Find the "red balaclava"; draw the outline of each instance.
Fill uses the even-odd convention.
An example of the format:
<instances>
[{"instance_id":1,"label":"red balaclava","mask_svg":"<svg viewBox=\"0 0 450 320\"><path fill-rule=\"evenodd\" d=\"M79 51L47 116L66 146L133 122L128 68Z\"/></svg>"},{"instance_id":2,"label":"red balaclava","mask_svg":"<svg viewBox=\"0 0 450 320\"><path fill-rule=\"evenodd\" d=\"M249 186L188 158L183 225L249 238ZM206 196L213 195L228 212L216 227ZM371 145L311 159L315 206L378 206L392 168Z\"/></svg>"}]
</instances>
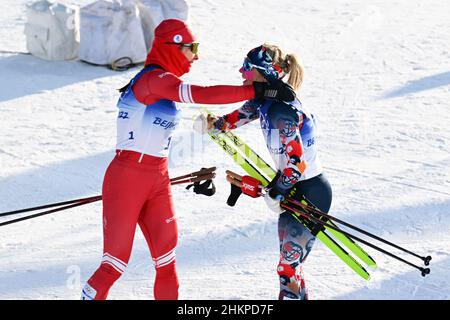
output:
<instances>
[{"instance_id":1,"label":"red balaclava","mask_svg":"<svg viewBox=\"0 0 450 320\"><path fill-rule=\"evenodd\" d=\"M179 77L190 71L191 65L192 63L186 58L177 45L172 44L168 44L165 42L178 43L183 43L188 44L196 41L196 39L187 25L182 21L174 19L168 19L161 22L155 29L155 36L150 53L149 53L145 62L145 65L155 64L161 66L164 70L172 73Z\"/></svg>"}]
</instances>

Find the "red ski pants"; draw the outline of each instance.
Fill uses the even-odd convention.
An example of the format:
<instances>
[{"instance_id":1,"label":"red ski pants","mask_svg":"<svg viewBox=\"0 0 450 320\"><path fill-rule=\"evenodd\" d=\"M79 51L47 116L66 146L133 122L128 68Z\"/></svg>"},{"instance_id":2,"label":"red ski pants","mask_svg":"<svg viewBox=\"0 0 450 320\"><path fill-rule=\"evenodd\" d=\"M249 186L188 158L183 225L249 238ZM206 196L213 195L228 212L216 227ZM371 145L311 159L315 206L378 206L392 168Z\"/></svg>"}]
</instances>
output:
<instances>
[{"instance_id":1,"label":"red ski pants","mask_svg":"<svg viewBox=\"0 0 450 320\"><path fill-rule=\"evenodd\" d=\"M104 254L100 266L89 280L83 291L83 297L95 299L106 299L111 287L124 271L130 258L136 227L138 223L147 241L156 270L156 277L154 285L154 299L169 299L173 300L178 298L178 280L175 268L175 248L178 240L177 225L175 218L168 172L167 158L161 158L144 155L131 151L118 151L116 156L108 167L104 178L102 194L103 200L103 216Z\"/></svg>"}]
</instances>

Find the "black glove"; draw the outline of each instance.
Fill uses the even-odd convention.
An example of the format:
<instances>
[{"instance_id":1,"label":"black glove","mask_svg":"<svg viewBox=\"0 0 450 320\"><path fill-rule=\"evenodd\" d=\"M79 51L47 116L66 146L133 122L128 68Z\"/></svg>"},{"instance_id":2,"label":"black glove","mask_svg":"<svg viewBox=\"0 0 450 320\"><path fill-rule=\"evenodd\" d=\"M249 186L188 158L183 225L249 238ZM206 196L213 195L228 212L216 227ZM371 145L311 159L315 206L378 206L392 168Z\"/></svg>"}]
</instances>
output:
<instances>
[{"instance_id":1,"label":"black glove","mask_svg":"<svg viewBox=\"0 0 450 320\"><path fill-rule=\"evenodd\" d=\"M281 80L277 80L270 83L266 82L253 82L255 93L255 99L262 99L277 100L286 102L290 102L296 99L296 95L294 89L290 85L286 83Z\"/></svg>"},{"instance_id":2,"label":"black glove","mask_svg":"<svg viewBox=\"0 0 450 320\"><path fill-rule=\"evenodd\" d=\"M286 197L286 193L288 192L283 192L277 188L277 184L276 184L279 178L282 174L281 171L277 171L277 173L275 177L269 183L265 188L267 195L271 198L275 200L281 201L285 199Z\"/></svg>"}]
</instances>

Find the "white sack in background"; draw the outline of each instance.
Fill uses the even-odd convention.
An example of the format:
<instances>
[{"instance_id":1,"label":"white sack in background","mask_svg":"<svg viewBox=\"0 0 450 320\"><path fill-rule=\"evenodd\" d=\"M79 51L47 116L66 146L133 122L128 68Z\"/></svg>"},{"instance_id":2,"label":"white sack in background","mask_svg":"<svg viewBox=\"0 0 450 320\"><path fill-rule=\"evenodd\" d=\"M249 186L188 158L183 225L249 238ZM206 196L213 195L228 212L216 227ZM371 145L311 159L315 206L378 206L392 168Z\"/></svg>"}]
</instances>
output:
<instances>
[{"instance_id":1,"label":"white sack in background","mask_svg":"<svg viewBox=\"0 0 450 320\"><path fill-rule=\"evenodd\" d=\"M184 21L188 21L189 11L189 6L186 0L139 0L138 5L139 9L146 42L147 51L150 51L152 42L154 37L154 30L160 22L166 19L176 19Z\"/></svg>"},{"instance_id":2,"label":"white sack in background","mask_svg":"<svg viewBox=\"0 0 450 320\"><path fill-rule=\"evenodd\" d=\"M80 37L79 36L79 8L51 2L43 0L27 5L27 22L25 26L25 30L27 49L32 55L48 60L69 60L78 58Z\"/></svg>"},{"instance_id":3,"label":"white sack in background","mask_svg":"<svg viewBox=\"0 0 450 320\"><path fill-rule=\"evenodd\" d=\"M135 1L109 1L101 0L93 3L82 8L80 12L81 16L80 31L81 36L80 43L80 59L95 64L111 64L116 60L123 57L129 57L135 63L139 63L145 61L147 52L138 6Z\"/></svg>"}]
</instances>

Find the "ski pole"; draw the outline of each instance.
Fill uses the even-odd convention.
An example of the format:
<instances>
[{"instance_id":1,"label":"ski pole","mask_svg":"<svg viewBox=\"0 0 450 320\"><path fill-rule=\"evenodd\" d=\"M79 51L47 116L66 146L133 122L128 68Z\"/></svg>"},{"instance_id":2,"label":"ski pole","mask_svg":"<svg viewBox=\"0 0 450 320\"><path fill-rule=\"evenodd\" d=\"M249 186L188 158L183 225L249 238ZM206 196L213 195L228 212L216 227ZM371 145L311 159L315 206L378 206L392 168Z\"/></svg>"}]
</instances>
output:
<instances>
[{"instance_id":1,"label":"ski pole","mask_svg":"<svg viewBox=\"0 0 450 320\"><path fill-rule=\"evenodd\" d=\"M200 181L212 179L215 177L215 173L210 173L208 174L207 174L190 178L181 180L174 181L172 182L171 180L171 185L174 185L188 183L192 183Z\"/></svg>"},{"instance_id":2,"label":"ski pole","mask_svg":"<svg viewBox=\"0 0 450 320\"><path fill-rule=\"evenodd\" d=\"M325 227L325 226L330 228L347 236L353 239L361 242L371 247L388 255L420 270L424 276L430 272L430 268L422 268L411 263L381 248L360 238L349 233L337 227L319 219L318 219L310 214L300 212L301 209L294 209L283 202L279 204L284 208L287 209L295 214L300 215L304 218L306 218L313 222L315 221ZM311 208L293 199L288 199L285 201L288 201L294 205L298 205L305 210L309 210L315 212L317 211L317 214L327 218L335 218L315 208ZM242 185L242 176L239 175L231 171L227 171L227 181L239 187L243 186ZM428 265L431 258L429 255L425 260L425 265ZM355 227L364 233L371 234L359 228ZM346 222L344 225L354 227ZM267 194L262 194L260 195L264 196ZM299 218L294 215L297 219ZM335 219L342 221L336 218ZM380 237L375 236L376 238Z\"/></svg>"},{"instance_id":3,"label":"ski pole","mask_svg":"<svg viewBox=\"0 0 450 320\"><path fill-rule=\"evenodd\" d=\"M100 200L103 196L99 195L90 197L71 200L55 203L33 207L29 208L0 213L0 217L3 217L17 214L51 208L81 202L85 203L89 203L92 201L96 201ZM194 182L211 179L215 177L215 173L216 167L204 169L184 175L173 178L170 179L172 185ZM190 179L184 179L188 177Z\"/></svg>"},{"instance_id":4,"label":"ski pole","mask_svg":"<svg viewBox=\"0 0 450 320\"><path fill-rule=\"evenodd\" d=\"M15 219L0 223L0 227L22 221L30 219L41 216L60 211L68 209L97 201L101 199L101 195L100 198L87 201L84 201L64 206L59 208L53 209L39 213L30 215L23 217ZM97 197L93 197L91 198L95 198Z\"/></svg>"},{"instance_id":5,"label":"ski pole","mask_svg":"<svg viewBox=\"0 0 450 320\"><path fill-rule=\"evenodd\" d=\"M184 175L180 176L170 179L171 182L179 180L193 177L205 175L213 173L216 169L216 167L213 167L209 168L202 168L201 170L197 171Z\"/></svg>"},{"instance_id":6,"label":"ski pole","mask_svg":"<svg viewBox=\"0 0 450 320\"><path fill-rule=\"evenodd\" d=\"M421 271L421 275L425 277L426 275L430 273L430 268L423 268L401 258L396 255L377 246L367 241L345 231L339 228L329 224L308 214L302 213L295 209L284 203L279 204L284 208L298 216L299 215L304 218L309 219L309 220L320 224L325 227L325 226L335 230L349 237L366 245L387 255L400 261L417 269Z\"/></svg>"},{"instance_id":7,"label":"ski pole","mask_svg":"<svg viewBox=\"0 0 450 320\"><path fill-rule=\"evenodd\" d=\"M24 209L17 210L3 213L0 214L0 217L5 216L44 209L53 208L53 207L62 206L58 208L46 211L40 213L34 214L0 223L0 227L22 221L45 215L79 206L90 203L95 202L102 199L102 195L66 201L62 202L45 205ZM202 170L189 174L171 179L171 185L176 185L180 184L191 183L200 181L213 179L215 176L215 167L206 170ZM185 178L190 176L190 178L180 180L180 178Z\"/></svg>"},{"instance_id":8,"label":"ski pole","mask_svg":"<svg viewBox=\"0 0 450 320\"><path fill-rule=\"evenodd\" d=\"M412 255L424 261L424 265L428 266L432 256L423 257L417 254L395 244L364 230L344 221L334 217L328 214L321 211L317 208L301 202L291 198L284 200L300 207L304 210L308 211L309 214L315 214L330 220L333 220L339 223L377 240L384 243L396 248L402 251ZM227 175L227 181L239 187L241 187L242 176L239 175L231 171L226 171ZM331 229L338 231L342 230L336 227ZM333 227L333 226L325 222L327 227ZM307 199L304 197L305 201Z\"/></svg>"},{"instance_id":9,"label":"ski pole","mask_svg":"<svg viewBox=\"0 0 450 320\"><path fill-rule=\"evenodd\" d=\"M337 218L328 214L323 212L315 207L311 207L308 205L294 199L289 198L285 200L295 205L299 206L311 214L316 214L327 219L329 219L355 230L365 235L375 239L381 242L391 246L404 252L423 260L425 265L428 266L431 259L431 256L424 257L393 243L378 236L360 228L353 225Z\"/></svg>"},{"instance_id":10,"label":"ski pole","mask_svg":"<svg viewBox=\"0 0 450 320\"><path fill-rule=\"evenodd\" d=\"M94 197L90 197L72 200L56 203L45 205L29 208L12 211L1 213L0 212L0 217L2 217L16 214L45 209L56 207L69 204L81 202L85 202L88 203L92 201L96 201L101 199L101 196L92 196Z\"/></svg>"}]
</instances>

